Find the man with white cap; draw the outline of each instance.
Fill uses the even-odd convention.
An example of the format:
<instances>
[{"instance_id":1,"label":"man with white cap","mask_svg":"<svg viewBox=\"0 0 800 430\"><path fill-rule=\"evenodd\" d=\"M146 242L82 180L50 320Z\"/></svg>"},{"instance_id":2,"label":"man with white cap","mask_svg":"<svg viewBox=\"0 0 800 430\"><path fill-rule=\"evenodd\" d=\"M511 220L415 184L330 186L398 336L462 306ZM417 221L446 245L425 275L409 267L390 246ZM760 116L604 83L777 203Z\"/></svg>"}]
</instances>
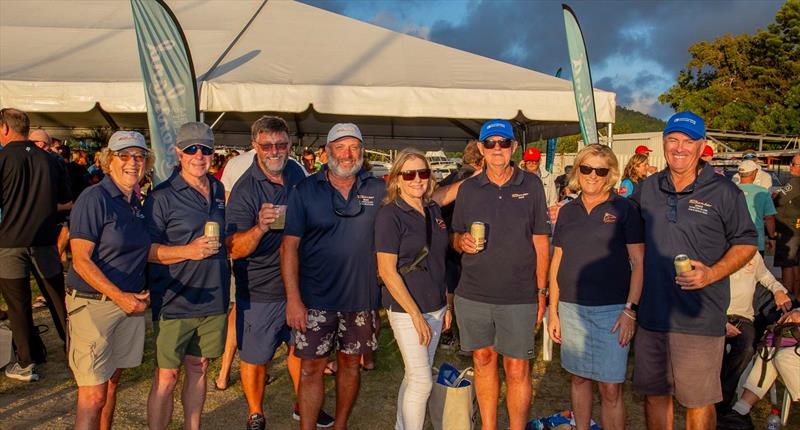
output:
<instances>
[{"instance_id":1,"label":"man with white cap","mask_svg":"<svg viewBox=\"0 0 800 430\"><path fill-rule=\"evenodd\" d=\"M323 374L329 354L336 348L338 365L335 428L345 428L358 393L360 380L359 363L361 355L377 349L376 322L381 293L377 283L377 271L374 241L374 221L386 192L384 181L376 178L362 168L364 152L363 138L356 124L335 124L328 134L326 149L328 161L318 172L299 183L289 199L285 230L281 246L281 272L285 286L287 303L286 316L288 324L295 330L295 353L302 361L299 395L301 428L308 430L316 428L316 420L324 399Z\"/></svg>"},{"instance_id":2,"label":"man with white cap","mask_svg":"<svg viewBox=\"0 0 800 430\"><path fill-rule=\"evenodd\" d=\"M776 232L775 215L777 212L770 195L768 189L755 183L757 177L757 173L760 169L755 161L747 159L740 163L737 170L740 177L739 187L744 193L750 215L756 229L758 236L758 250L763 256L765 249L765 226L767 235L770 241L770 247L774 247L774 241L776 237Z\"/></svg>"}]
</instances>

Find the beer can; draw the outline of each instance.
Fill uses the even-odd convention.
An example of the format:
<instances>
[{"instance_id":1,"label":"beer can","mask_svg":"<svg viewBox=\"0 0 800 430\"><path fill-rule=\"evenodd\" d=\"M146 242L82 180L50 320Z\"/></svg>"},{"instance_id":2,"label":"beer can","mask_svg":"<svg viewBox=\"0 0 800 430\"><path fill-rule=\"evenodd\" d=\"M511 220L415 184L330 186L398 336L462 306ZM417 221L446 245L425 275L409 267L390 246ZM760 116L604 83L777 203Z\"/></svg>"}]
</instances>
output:
<instances>
[{"instance_id":1,"label":"beer can","mask_svg":"<svg viewBox=\"0 0 800 430\"><path fill-rule=\"evenodd\" d=\"M204 236L212 238L218 239L220 234L220 227L218 223L214 221L209 221L205 224L204 231Z\"/></svg>"},{"instance_id":2,"label":"beer can","mask_svg":"<svg viewBox=\"0 0 800 430\"><path fill-rule=\"evenodd\" d=\"M474 239L476 243L476 251L482 251L485 247L485 224L482 222L472 222L470 229L470 234Z\"/></svg>"},{"instance_id":3,"label":"beer can","mask_svg":"<svg viewBox=\"0 0 800 430\"><path fill-rule=\"evenodd\" d=\"M680 254L674 257L674 265L676 273L681 274L679 273L687 272L693 270L690 260L688 256L684 254Z\"/></svg>"}]
</instances>

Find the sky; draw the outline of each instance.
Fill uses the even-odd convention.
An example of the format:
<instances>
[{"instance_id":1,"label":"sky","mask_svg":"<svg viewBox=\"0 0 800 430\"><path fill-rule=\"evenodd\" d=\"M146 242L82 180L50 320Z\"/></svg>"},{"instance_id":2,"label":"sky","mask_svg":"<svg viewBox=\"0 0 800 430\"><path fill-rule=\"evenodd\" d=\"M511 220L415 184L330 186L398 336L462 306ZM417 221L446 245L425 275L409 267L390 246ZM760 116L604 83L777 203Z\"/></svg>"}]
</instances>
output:
<instances>
[{"instance_id":1,"label":"sky","mask_svg":"<svg viewBox=\"0 0 800 430\"><path fill-rule=\"evenodd\" d=\"M689 61L688 47L699 41L709 41L726 34L754 33L771 23L783 2L771 0L728 1L720 0L645 0L637 1L573 0L568 3L575 12L581 26L586 44L595 88L613 91L617 94L617 104L664 119L674 112L671 107L658 103L658 96L674 85L678 73ZM561 1L536 0L301 0L305 3L360 20L459 49L546 73L554 73L560 66L564 69L562 77L570 77Z\"/></svg>"}]
</instances>

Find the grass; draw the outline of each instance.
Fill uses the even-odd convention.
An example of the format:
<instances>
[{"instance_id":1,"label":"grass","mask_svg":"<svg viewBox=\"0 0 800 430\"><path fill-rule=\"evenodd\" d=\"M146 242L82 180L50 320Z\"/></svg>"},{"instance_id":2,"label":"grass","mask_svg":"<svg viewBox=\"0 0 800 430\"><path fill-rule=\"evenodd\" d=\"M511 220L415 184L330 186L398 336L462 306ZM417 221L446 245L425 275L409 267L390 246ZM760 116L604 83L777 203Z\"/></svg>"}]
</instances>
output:
<instances>
[{"instance_id":1,"label":"grass","mask_svg":"<svg viewBox=\"0 0 800 430\"><path fill-rule=\"evenodd\" d=\"M76 388L66 364L63 347L54 330L50 330L43 336L49 351L49 361L42 366L43 379L36 383L27 384L0 377L0 422L3 429L64 429L73 427L76 396ZM384 316L384 323L380 336L376 371L362 373L361 390L349 423L352 430L394 429L397 391L403 376L402 360L390 328ZM147 340L142 366L124 371L115 416L115 429L146 429L146 403L154 368L154 356L151 327L148 322ZM537 359L532 362L532 380L534 395L530 417L545 416L569 408L569 376L558 364L558 348L554 352L554 361L542 362L540 349L541 339L537 337ZM203 428L213 429L240 428L245 425L247 410L239 379L238 360L234 363L231 384L227 391L216 391L213 387L213 379L219 372L219 360L214 360L209 371L207 398L203 418ZM285 348L281 348L268 371L278 379L266 388L264 404L268 428L281 429L297 428L297 424L291 417L294 396L290 379L286 371ZM628 408L628 429L644 429L643 399L632 391L628 382L625 387L625 402ZM471 358L440 348L435 359L437 364L446 361L461 369L471 365ZM755 427L765 427L769 406L768 401L761 401L754 410ZM182 411L180 403L180 389L176 389L173 418L170 429L182 429ZM334 413L334 378L326 378L326 411ZM508 428L508 422L503 401L506 386L502 386L499 416L499 428ZM51 325L49 313L45 310L35 312L35 323ZM684 428L682 408L676 408L675 428ZM790 425L800 422L800 409L796 405L790 418ZM599 418L599 400L595 393L594 418ZM629 379L633 360L629 360Z\"/></svg>"}]
</instances>

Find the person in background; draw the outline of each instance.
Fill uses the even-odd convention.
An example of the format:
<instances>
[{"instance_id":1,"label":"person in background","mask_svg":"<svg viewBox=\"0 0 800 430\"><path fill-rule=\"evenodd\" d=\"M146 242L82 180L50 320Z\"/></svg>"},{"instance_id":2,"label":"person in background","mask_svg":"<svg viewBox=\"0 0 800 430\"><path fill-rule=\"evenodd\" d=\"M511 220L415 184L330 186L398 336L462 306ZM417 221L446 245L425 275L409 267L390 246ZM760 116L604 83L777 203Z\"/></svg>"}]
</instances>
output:
<instances>
[{"instance_id":1,"label":"person in background","mask_svg":"<svg viewBox=\"0 0 800 430\"><path fill-rule=\"evenodd\" d=\"M734 400L740 378L754 354L754 345L757 339L753 322L755 317L753 303L757 285L760 284L772 293L777 308L784 312L790 311L792 304L785 287L779 283L765 265L761 254L756 253L750 261L742 268L730 275L730 285L731 299L727 311L726 333L724 354L720 376L723 396L721 401L716 404L717 413L721 417L731 412L730 408Z\"/></svg>"},{"instance_id":2,"label":"person in background","mask_svg":"<svg viewBox=\"0 0 800 430\"><path fill-rule=\"evenodd\" d=\"M561 208L553 235L554 252L550 270L550 316L548 330L552 339L561 345L561 366L571 374L571 399L576 429L587 430L591 421L592 401L592 381L598 381L601 400L601 426L606 430L625 429L625 407L622 395L622 386L626 375L629 346L635 332L638 306L643 284L644 237L641 217L634 204L612 191L620 174L617 159L609 147L595 144L587 146L578 153L575 160L577 169L570 182L571 187L580 191L579 197Z\"/></svg>"},{"instance_id":3,"label":"person in background","mask_svg":"<svg viewBox=\"0 0 800 430\"><path fill-rule=\"evenodd\" d=\"M754 184L763 187L772 193L773 182L770 174L762 169L758 160L756 151L750 149L744 151L742 157L743 161L749 160L756 164L757 169L755 176ZM740 175L737 171L732 178L732 181L738 185L741 181Z\"/></svg>"},{"instance_id":4,"label":"person in background","mask_svg":"<svg viewBox=\"0 0 800 430\"><path fill-rule=\"evenodd\" d=\"M319 171L323 165L327 164L328 160L327 145L321 144L316 152L316 156L315 171Z\"/></svg>"},{"instance_id":5,"label":"person in background","mask_svg":"<svg viewBox=\"0 0 800 430\"><path fill-rule=\"evenodd\" d=\"M800 356L796 351L797 344L780 348L768 347L765 352L770 359L765 362L761 355L756 355L751 371L747 376L739 399L732 408L732 412L720 418L718 424L726 429L737 430L750 430L755 429L749 414L752 408L769 390L779 375L795 406L800 400ZM785 314L778 320L778 324L800 324L800 308L796 308Z\"/></svg>"},{"instance_id":6,"label":"person in background","mask_svg":"<svg viewBox=\"0 0 800 430\"><path fill-rule=\"evenodd\" d=\"M792 158L789 171L791 176L787 184L777 189L774 200L777 212L776 217L776 243L774 261L774 265L781 268L783 285L797 297L800 297L800 179L800 153Z\"/></svg>"},{"instance_id":7,"label":"person in background","mask_svg":"<svg viewBox=\"0 0 800 430\"><path fill-rule=\"evenodd\" d=\"M564 173L556 178L555 183L557 187L558 195L558 201L562 201L566 194L570 194L567 191L569 179L572 169L572 165L564 166Z\"/></svg>"},{"instance_id":8,"label":"person in background","mask_svg":"<svg viewBox=\"0 0 800 430\"><path fill-rule=\"evenodd\" d=\"M93 185L100 182L104 176L100 163L100 158L98 155L99 151L94 154L94 163L87 169L88 175L88 181L90 185Z\"/></svg>"},{"instance_id":9,"label":"person in background","mask_svg":"<svg viewBox=\"0 0 800 430\"><path fill-rule=\"evenodd\" d=\"M648 161L648 155L646 154L636 154L630 158L624 170L618 193L621 197L628 197L632 195L637 185L648 176L648 170L649 166Z\"/></svg>"},{"instance_id":10,"label":"person in background","mask_svg":"<svg viewBox=\"0 0 800 430\"><path fill-rule=\"evenodd\" d=\"M302 158L302 162L304 167L306 171L309 175L317 172L318 166L316 162L316 155L310 150L307 149L303 151Z\"/></svg>"},{"instance_id":11,"label":"person in background","mask_svg":"<svg viewBox=\"0 0 800 430\"><path fill-rule=\"evenodd\" d=\"M525 170L538 176L542 181L545 192L546 202L548 207L557 203L558 199L555 182L555 178L550 172L541 169L541 162L542 154L536 147L530 147L524 152L523 157L520 167Z\"/></svg>"},{"instance_id":12,"label":"person in background","mask_svg":"<svg viewBox=\"0 0 800 430\"><path fill-rule=\"evenodd\" d=\"M148 257L156 367L147 405L147 426L153 430L166 429L172 416L174 393L183 365L185 372L181 396L185 429L199 429L206 391L206 372L211 358L219 357L224 350L226 315L229 300L230 274L224 240L225 206L224 187L209 172L214 145L214 135L206 123L191 122L181 125L177 133L175 145L179 166L169 178L155 187L146 200L144 212L152 243ZM218 236L205 236L206 222L216 222Z\"/></svg>"},{"instance_id":13,"label":"person in background","mask_svg":"<svg viewBox=\"0 0 800 430\"><path fill-rule=\"evenodd\" d=\"M640 145L636 147L634 151L634 155L650 155L648 154L654 151L645 145Z\"/></svg>"},{"instance_id":14,"label":"person in background","mask_svg":"<svg viewBox=\"0 0 800 430\"><path fill-rule=\"evenodd\" d=\"M123 370L141 365L145 338L145 323L144 314L149 296L145 283L145 269L151 242L140 203L133 195L134 188L153 164L143 136L134 131L117 131L111 137L107 148L100 153L101 161L106 177L99 183L90 187L78 197L71 214L71 245L73 262L67 277L66 309L69 315L69 341L67 357L78 387L75 429L112 429L113 417L120 380Z\"/></svg>"},{"instance_id":15,"label":"person in background","mask_svg":"<svg viewBox=\"0 0 800 430\"><path fill-rule=\"evenodd\" d=\"M739 187L744 193L750 215L756 229L758 236L758 249L763 257L765 250L765 226L766 228L766 234L769 239L770 248L773 248L776 237L776 229L775 218L776 210L768 190L758 185L754 184L757 174L758 168L757 164L751 160L744 160L738 167L737 171L740 177Z\"/></svg>"},{"instance_id":16,"label":"person in background","mask_svg":"<svg viewBox=\"0 0 800 430\"><path fill-rule=\"evenodd\" d=\"M481 127L479 148L485 159L483 172L465 181L458 192L452 226L451 244L457 252L461 252L463 268L459 284L455 291L455 308L460 331L462 349L473 353L476 395L484 428L496 428L500 381L498 366L501 354L506 377L508 414L511 430L520 430L525 427L532 396L529 360L534 357L534 327L543 319L545 307L545 291L549 261L549 226L543 186L539 177L511 166L511 158L518 145L510 122L503 120L489 120ZM473 222L483 222L485 229L485 246L481 250L471 232Z\"/></svg>"},{"instance_id":17,"label":"person in background","mask_svg":"<svg viewBox=\"0 0 800 430\"><path fill-rule=\"evenodd\" d=\"M678 112L669 119L663 133L663 147L668 167L642 183L630 198L638 205L644 221L645 245L644 288L639 306L637 335L635 339L634 388L645 397L647 429L667 429L673 426L673 395L686 409L686 426L688 430L716 428L715 404L723 399L719 375L724 351L726 311L730 296L729 275L745 265L757 250L757 236L742 193L732 182L714 172L713 167L699 160L706 142L704 120L692 112ZM688 256L688 267L679 264L677 272L674 258L681 255Z\"/></svg>"},{"instance_id":18,"label":"person in background","mask_svg":"<svg viewBox=\"0 0 800 430\"><path fill-rule=\"evenodd\" d=\"M64 304L64 280L56 246L59 229L57 221L57 211L68 207L71 203L66 181L61 180L60 168L55 159L28 139L30 124L28 114L17 109L5 108L0 110L0 144L4 149L0 154L0 291L8 309L7 313L13 341L16 348L16 361L7 365L5 369L6 377L25 382L37 381L40 376L36 365L46 362L46 351L33 321L30 276L32 272L49 307L56 328L62 340L66 340L65 326L67 313Z\"/></svg>"},{"instance_id":19,"label":"person in background","mask_svg":"<svg viewBox=\"0 0 800 430\"><path fill-rule=\"evenodd\" d=\"M706 144L705 144L703 148L702 154L700 158L703 162L710 163L712 160L714 155L714 151L712 147L710 145Z\"/></svg>"}]
</instances>

